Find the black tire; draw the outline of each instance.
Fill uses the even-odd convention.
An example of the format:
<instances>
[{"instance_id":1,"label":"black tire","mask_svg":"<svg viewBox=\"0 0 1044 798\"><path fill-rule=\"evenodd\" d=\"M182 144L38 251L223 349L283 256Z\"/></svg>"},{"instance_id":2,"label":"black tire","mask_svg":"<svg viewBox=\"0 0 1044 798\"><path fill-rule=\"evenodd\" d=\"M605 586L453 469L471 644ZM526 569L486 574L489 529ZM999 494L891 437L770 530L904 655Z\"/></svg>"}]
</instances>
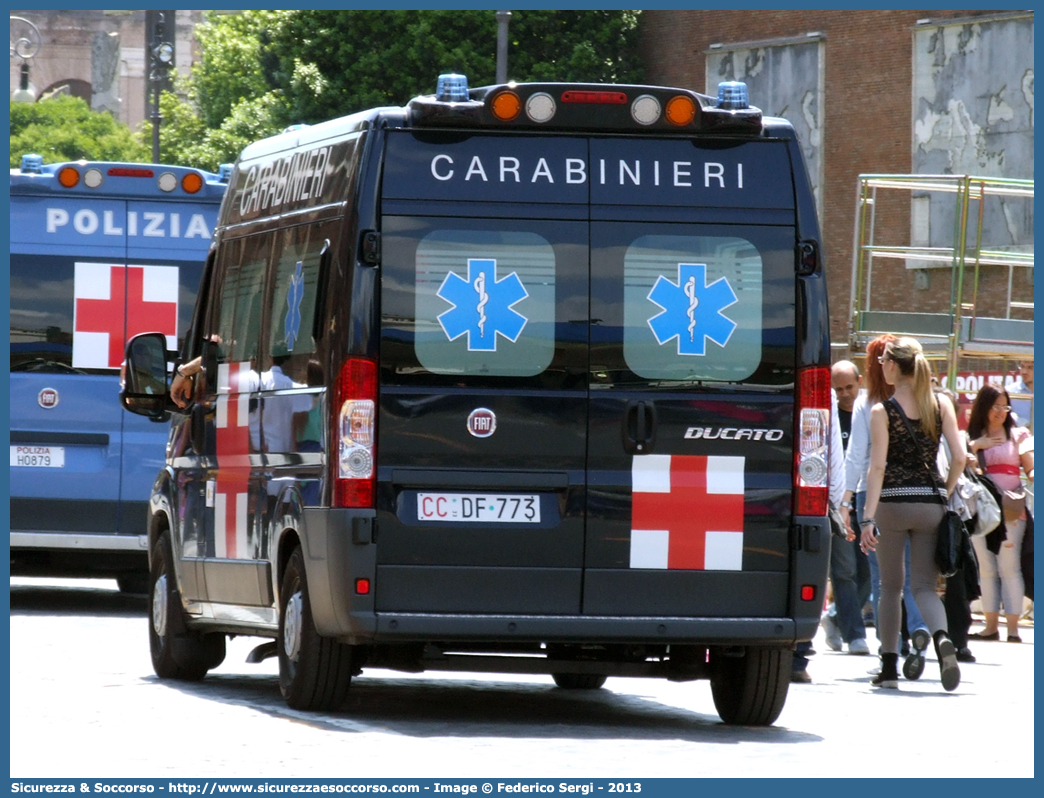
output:
<instances>
[{"instance_id":1,"label":"black tire","mask_svg":"<svg viewBox=\"0 0 1044 798\"><path fill-rule=\"evenodd\" d=\"M793 652L784 649L749 647L743 656L726 656L720 651L712 650L711 667L711 686L714 703L722 720L729 725L763 726L772 724L780 715L786 699L791 677Z\"/></svg>"},{"instance_id":2,"label":"black tire","mask_svg":"<svg viewBox=\"0 0 1044 798\"><path fill-rule=\"evenodd\" d=\"M317 634L312 617L302 550L298 545L291 555L284 573L280 590L279 636L277 642L280 688L282 695L291 708L302 710L335 710L342 704L350 684L352 672L350 647Z\"/></svg>"},{"instance_id":3,"label":"black tire","mask_svg":"<svg viewBox=\"0 0 1044 798\"><path fill-rule=\"evenodd\" d=\"M155 673L161 678L188 681L200 681L209 670L221 664L225 656L225 636L221 634L202 634L186 631L183 611L172 564L173 558L168 532L164 531L158 538L153 550L149 578L149 636L151 656Z\"/></svg>"},{"instance_id":4,"label":"black tire","mask_svg":"<svg viewBox=\"0 0 1044 798\"><path fill-rule=\"evenodd\" d=\"M605 683L607 679L606 675L598 674L576 673L553 673L552 676L557 686L564 689L577 690L596 690L601 688Z\"/></svg>"},{"instance_id":5,"label":"black tire","mask_svg":"<svg viewBox=\"0 0 1044 798\"><path fill-rule=\"evenodd\" d=\"M121 593L139 595L149 595L151 586L151 574L147 573L129 573L116 578L118 588Z\"/></svg>"}]
</instances>

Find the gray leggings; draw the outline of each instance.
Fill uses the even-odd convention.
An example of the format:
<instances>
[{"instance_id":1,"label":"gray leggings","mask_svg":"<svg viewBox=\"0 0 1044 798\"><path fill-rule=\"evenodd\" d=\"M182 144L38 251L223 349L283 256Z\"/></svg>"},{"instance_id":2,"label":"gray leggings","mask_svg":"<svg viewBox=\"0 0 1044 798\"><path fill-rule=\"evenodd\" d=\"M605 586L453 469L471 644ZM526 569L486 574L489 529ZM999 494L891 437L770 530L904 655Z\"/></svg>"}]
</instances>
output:
<instances>
[{"instance_id":1,"label":"gray leggings","mask_svg":"<svg viewBox=\"0 0 1044 798\"><path fill-rule=\"evenodd\" d=\"M876 552L880 570L881 588L878 635L883 653L896 653L901 623L901 605L905 576L905 549L907 538L910 542L911 565L910 584L918 608L932 634L947 630L944 606L936 591L938 571L934 558L938 525L942 518L943 508L940 503L881 502L878 507L876 517L881 534L877 542Z\"/></svg>"}]
</instances>

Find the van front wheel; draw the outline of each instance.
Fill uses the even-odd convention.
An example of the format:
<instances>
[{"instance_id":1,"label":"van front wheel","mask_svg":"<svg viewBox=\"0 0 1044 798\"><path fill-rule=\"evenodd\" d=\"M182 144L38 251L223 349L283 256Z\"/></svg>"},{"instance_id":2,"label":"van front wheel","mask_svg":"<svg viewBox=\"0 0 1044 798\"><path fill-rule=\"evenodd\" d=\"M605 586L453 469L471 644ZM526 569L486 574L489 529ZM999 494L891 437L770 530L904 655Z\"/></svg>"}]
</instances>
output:
<instances>
[{"instance_id":1,"label":"van front wheel","mask_svg":"<svg viewBox=\"0 0 1044 798\"><path fill-rule=\"evenodd\" d=\"M280 592L279 636L277 644L281 693L291 708L302 710L336 710L344 700L351 679L351 648L317 634L312 618L302 551L299 545L291 555L283 577Z\"/></svg>"},{"instance_id":2,"label":"van front wheel","mask_svg":"<svg viewBox=\"0 0 1044 798\"><path fill-rule=\"evenodd\" d=\"M151 657L155 673L162 679L193 681L201 680L209 670L221 664L225 656L225 635L220 633L200 634L186 630L180 596L173 568L173 555L168 532L164 531L158 537L153 551L149 577L149 636Z\"/></svg>"},{"instance_id":3,"label":"van front wheel","mask_svg":"<svg viewBox=\"0 0 1044 798\"><path fill-rule=\"evenodd\" d=\"M779 716L786 700L792 669L793 652L779 648L749 647L739 656L728 655L720 649L713 649L711 655L711 686L714 703L722 720L727 724L760 726L772 724Z\"/></svg>"}]
</instances>

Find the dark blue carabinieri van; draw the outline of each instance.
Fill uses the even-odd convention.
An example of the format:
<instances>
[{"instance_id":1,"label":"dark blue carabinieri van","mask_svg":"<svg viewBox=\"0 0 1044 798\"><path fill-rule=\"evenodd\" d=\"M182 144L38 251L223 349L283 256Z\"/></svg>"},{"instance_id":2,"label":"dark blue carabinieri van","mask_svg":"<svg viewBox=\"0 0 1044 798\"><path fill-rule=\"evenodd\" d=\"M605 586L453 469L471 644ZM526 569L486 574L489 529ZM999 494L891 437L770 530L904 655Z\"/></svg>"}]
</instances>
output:
<instances>
[{"instance_id":1,"label":"dark blue carabinieri van","mask_svg":"<svg viewBox=\"0 0 1044 798\"><path fill-rule=\"evenodd\" d=\"M437 94L285 133L247 147L234 169L176 379L191 401L181 409L159 395L169 387L165 353L161 336L140 336L129 344L125 407L149 416L175 409L166 465L156 478L150 508L153 661L160 677L199 678L222 660L227 633L269 637L253 657L279 656L282 692L294 708L335 709L362 668L547 673L564 689L598 689L609 676L709 679L719 714L729 723L772 724L785 703L794 645L813 636L822 606L828 555L829 324L815 204L793 128L749 106L743 84L723 84L718 99L673 87L512 83L469 90L462 76L442 76Z\"/></svg>"}]
</instances>

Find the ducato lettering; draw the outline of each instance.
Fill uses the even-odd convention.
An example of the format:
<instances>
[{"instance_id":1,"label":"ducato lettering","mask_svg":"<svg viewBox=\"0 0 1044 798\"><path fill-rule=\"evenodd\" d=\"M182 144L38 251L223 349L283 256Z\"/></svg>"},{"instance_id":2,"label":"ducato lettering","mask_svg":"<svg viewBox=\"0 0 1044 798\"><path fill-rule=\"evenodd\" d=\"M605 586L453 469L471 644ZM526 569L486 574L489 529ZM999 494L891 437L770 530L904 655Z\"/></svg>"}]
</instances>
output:
<instances>
[{"instance_id":1,"label":"ducato lettering","mask_svg":"<svg viewBox=\"0 0 1044 798\"><path fill-rule=\"evenodd\" d=\"M783 429L767 429L735 428L689 427L683 437L688 440L702 439L707 440L744 440L776 442L782 439L784 435Z\"/></svg>"}]
</instances>

